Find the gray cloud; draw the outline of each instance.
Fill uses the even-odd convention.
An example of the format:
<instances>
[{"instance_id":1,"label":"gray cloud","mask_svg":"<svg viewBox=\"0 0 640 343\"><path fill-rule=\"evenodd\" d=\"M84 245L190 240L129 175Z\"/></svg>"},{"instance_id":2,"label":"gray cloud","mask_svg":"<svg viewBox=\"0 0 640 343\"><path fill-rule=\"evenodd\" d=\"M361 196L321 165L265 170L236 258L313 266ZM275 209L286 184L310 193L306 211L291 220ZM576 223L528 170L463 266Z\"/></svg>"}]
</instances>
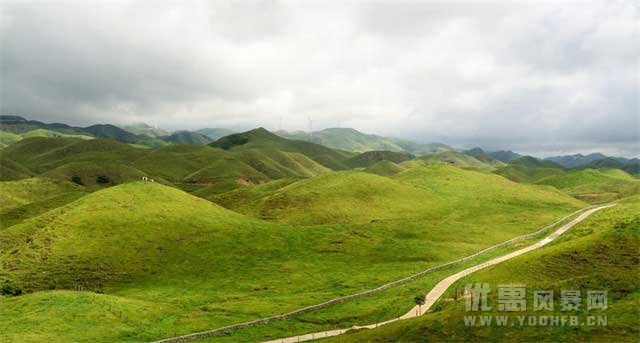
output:
<instances>
[{"instance_id":1,"label":"gray cloud","mask_svg":"<svg viewBox=\"0 0 640 343\"><path fill-rule=\"evenodd\" d=\"M368 132L467 146L479 145L492 149L509 148L540 155L597 150L629 156L640 156L639 90L639 8L634 1L513 2L461 1L355 1L344 4L308 1L192 1L185 4L169 1L18 2L4 1L0 4L1 73L0 109L3 114L18 114L49 122L56 121L82 125L100 122L124 123L143 120L174 129L206 127L265 127L277 129L281 118L285 129L307 129L307 118L313 118L314 128L349 126Z\"/></svg>"}]
</instances>

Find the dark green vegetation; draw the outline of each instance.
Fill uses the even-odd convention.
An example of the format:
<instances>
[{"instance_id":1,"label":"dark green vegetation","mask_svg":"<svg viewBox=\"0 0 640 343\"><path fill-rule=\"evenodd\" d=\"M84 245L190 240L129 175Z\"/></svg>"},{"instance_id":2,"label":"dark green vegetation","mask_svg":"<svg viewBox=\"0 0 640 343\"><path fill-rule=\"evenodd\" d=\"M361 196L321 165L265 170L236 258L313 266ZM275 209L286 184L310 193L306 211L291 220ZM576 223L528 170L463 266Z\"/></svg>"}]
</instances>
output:
<instances>
[{"instance_id":1,"label":"dark green vegetation","mask_svg":"<svg viewBox=\"0 0 640 343\"><path fill-rule=\"evenodd\" d=\"M532 169L558 169L557 178L515 182L490 171L507 167L488 154L466 154L446 151L419 158L401 151L372 151L358 154L303 141L285 139L261 128L220 138L209 144L174 144L148 149L102 137L88 140L75 137L26 137L0 150L0 175L5 182L0 182L0 286L7 285L0 306L0 342L77 342L148 341L222 326L278 314L367 289L470 254L513 237L532 232L583 206L582 187L600 185L613 178L619 197L637 193L637 179L618 169L567 171L547 162L525 159L509 165ZM288 324L299 330L380 319L403 312L420 290L446 275L445 271L391 292L392 297L375 297L304 315L297 321L267 326L220 339L230 341L257 341L286 334ZM118 134L110 127L100 126L100 134ZM598 173L589 179L586 173Z\"/></svg>"},{"instance_id":2,"label":"dark green vegetation","mask_svg":"<svg viewBox=\"0 0 640 343\"><path fill-rule=\"evenodd\" d=\"M597 213L572 229L551 245L471 275L455 284L435 307L436 311L420 318L392 324L372 330L365 330L326 340L330 342L436 342L469 341L534 342L586 341L601 342L636 342L640 333L637 306L640 296L640 261L638 255L640 248L640 198L636 196L622 201L618 206ZM529 316L578 316L582 322L589 316L607 316L607 326L519 326L515 317L520 315ZM522 312L499 312L497 305L497 285L510 283L527 285L528 310ZM490 312L465 312L465 300L460 295L467 283L489 283L493 289L488 302L495 307ZM496 326L468 327L464 324L464 315L509 315L517 322L515 327ZM533 312L532 308L532 292L537 289L554 291L555 297L554 311ZM561 312L559 294L563 290L582 290L582 305L578 311ZM587 310L585 293L589 290L606 290L608 294L608 310Z\"/></svg>"}]
</instances>

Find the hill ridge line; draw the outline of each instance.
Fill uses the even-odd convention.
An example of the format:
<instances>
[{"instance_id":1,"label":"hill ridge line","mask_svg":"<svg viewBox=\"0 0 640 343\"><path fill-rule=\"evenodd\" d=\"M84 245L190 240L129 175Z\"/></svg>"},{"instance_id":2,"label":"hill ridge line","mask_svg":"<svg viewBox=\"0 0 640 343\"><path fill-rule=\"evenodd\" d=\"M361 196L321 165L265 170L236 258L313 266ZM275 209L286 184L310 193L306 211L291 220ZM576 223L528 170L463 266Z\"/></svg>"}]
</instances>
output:
<instances>
[{"instance_id":1,"label":"hill ridge line","mask_svg":"<svg viewBox=\"0 0 640 343\"><path fill-rule=\"evenodd\" d=\"M579 209L540 229L534 232L519 236L486 248L475 253L462 258L429 268L417 273L404 278L389 282L373 289L329 300L318 304L312 305L296 310L287 313L230 325L211 330L173 337L150 342L151 343L177 343L186 342L211 337L245 328L266 324L271 322L289 319L298 315L338 304L372 295L394 287L400 286L415 280L429 273L443 269L460 263L515 242L535 236L554 227L569 218L580 213L594 208L608 206L600 204L601 205L594 205ZM278 342L281 340L276 340L273 342Z\"/></svg>"}]
</instances>

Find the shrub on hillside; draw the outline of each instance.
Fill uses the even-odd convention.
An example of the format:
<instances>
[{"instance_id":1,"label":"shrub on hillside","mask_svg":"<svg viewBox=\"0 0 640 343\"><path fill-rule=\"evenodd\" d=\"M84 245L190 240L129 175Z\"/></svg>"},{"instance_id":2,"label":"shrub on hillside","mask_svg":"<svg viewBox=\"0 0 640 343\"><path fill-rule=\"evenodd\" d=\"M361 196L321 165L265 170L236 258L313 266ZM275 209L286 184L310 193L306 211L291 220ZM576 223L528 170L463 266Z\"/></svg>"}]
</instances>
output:
<instances>
[{"instance_id":1,"label":"shrub on hillside","mask_svg":"<svg viewBox=\"0 0 640 343\"><path fill-rule=\"evenodd\" d=\"M17 296L22 294L22 290L19 288L14 286L10 280L5 280L4 284L0 290L0 294L7 296Z\"/></svg>"},{"instance_id":2,"label":"shrub on hillside","mask_svg":"<svg viewBox=\"0 0 640 343\"><path fill-rule=\"evenodd\" d=\"M103 175L100 175L96 177L96 183L101 184L106 184L110 182L109 178L107 176Z\"/></svg>"},{"instance_id":3,"label":"shrub on hillside","mask_svg":"<svg viewBox=\"0 0 640 343\"><path fill-rule=\"evenodd\" d=\"M83 185L82 180L80 176L72 176L71 179L72 182L77 183L75 184Z\"/></svg>"}]
</instances>

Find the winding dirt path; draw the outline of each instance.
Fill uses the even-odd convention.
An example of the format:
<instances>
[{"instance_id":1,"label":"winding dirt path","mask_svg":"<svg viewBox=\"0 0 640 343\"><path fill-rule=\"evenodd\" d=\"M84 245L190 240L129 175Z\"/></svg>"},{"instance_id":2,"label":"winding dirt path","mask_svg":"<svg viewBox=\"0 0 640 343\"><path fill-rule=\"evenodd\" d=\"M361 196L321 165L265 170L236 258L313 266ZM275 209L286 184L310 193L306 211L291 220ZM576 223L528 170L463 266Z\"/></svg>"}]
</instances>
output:
<instances>
[{"instance_id":1,"label":"winding dirt path","mask_svg":"<svg viewBox=\"0 0 640 343\"><path fill-rule=\"evenodd\" d=\"M264 343L294 343L340 335L350 330L366 328L371 329L397 321L418 317L426 313L453 283L468 275L485 268L492 266L521 255L544 246L551 242L568 230L595 212L610 207L615 206L615 204L607 204L594 207L585 211L577 217L540 241L524 248L465 269L446 278L437 283L425 297L425 304L421 306L416 306L403 315L397 318L364 326L355 326L348 328L325 331L295 336L263 342Z\"/></svg>"}]
</instances>

